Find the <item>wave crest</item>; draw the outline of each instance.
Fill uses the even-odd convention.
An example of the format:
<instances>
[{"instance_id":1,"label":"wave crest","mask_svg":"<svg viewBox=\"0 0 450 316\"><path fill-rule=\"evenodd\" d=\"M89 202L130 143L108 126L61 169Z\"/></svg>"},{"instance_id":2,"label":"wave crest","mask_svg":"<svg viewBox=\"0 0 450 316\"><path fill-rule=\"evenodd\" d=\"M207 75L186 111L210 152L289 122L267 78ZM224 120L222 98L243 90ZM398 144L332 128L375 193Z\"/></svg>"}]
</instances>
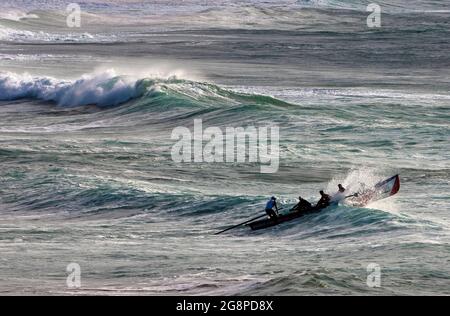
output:
<instances>
[{"instance_id":1,"label":"wave crest","mask_svg":"<svg viewBox=\"0 0 450 316\"><path fill-rule=\"evenodd\" d=\"M88 105L109 106L114 106L128 101L139 96L143 93L139 86L139 81L129 78L116 75L113 69L102 73L91 75L85 75L76 81L60 80L50 77L35 77L28 74L19 75L10 72L0 73L0 100L14 100L27 98L55 102L60 106L71 107Z\"/></svg>"}]
</instances>

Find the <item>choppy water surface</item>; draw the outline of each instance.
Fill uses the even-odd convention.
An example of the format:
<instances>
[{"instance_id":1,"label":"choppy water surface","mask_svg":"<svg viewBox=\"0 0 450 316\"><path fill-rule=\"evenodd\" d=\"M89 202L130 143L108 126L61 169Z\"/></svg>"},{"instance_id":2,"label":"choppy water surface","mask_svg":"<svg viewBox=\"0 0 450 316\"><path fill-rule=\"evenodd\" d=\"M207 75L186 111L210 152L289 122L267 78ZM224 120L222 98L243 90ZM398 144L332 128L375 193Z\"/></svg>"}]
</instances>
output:
<instances>
[{"instance_id":1,"label":"choppy water surface","mask_svg":"<svg viewBox=\"0 0 450 316\"><path fill-rule=\"evenodd\" d=\"M449 6L435 1L381 2L383 10L381 29L367 29L365 5L348 1L257 2L201 1L168 2L164 1L84 1L81 29L65 28L65 1L2 1L0 21L0 294L196 294L255 295L382 294L449 294L450 179ZM192 127L194 119L202 119L204 126L264 126L276 123L280 128L280 170L274 174L260 174L259 164L201 163L177 164L171 160L172 130L178 126ZM260 214L266 199L276 194L287 208L300 195L314 202L321 188L333 193L338 182L353 189L363 183L369 184L398 173L403 181L399 195L361 208L343 205L270 229L253 232L244 227L216 237L212 233ZM74 261L82 268L82 287L76 290L66 287L67 265ZM381 266L381 288L369 288L366 283L369 263Z\"/></svg>"}]
</instances>

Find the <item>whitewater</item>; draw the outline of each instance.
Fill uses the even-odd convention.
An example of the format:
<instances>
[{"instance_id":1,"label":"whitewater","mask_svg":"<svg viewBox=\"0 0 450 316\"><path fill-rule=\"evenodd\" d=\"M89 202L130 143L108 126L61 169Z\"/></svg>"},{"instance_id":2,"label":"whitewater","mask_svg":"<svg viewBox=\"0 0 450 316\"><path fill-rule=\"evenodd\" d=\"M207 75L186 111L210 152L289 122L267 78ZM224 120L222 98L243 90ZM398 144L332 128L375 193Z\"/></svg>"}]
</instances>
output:
<instances>
[{"instance_id":1,"label":"whitewater","mask_svg":"<svg viewBox=\"0 0 450 316\"><path fill-rule=\"evenodd\" d=\"M432 1L378 1L382 8L382 26L378 29L367 28L366 1L184 1L82 1L82 28L67 28L65 7L70 1L1 1L0 7L0 294L100 295L450 295L450 196L450 101L449 88L450 50L449 4ZM173 162L171 131L180 126L192 129L196 119L201 119L205 127L279 126L280 135L279 170L275 173L261 174L259 162L223 163ZM268 199L274 194L286 209L295 204L299 195L312 202L319 200L319 189L333 194L341 182L351 193L399 173L402 187L397 195L359 208L345 203L279 226L253 232L244 226L215 237L216 232L261 214ZM81 267L81 287L70 287L66 281L71 263ZM367 279L374 264L381 269L380 286L369 286Z\"/></svg>"}]
</instances>

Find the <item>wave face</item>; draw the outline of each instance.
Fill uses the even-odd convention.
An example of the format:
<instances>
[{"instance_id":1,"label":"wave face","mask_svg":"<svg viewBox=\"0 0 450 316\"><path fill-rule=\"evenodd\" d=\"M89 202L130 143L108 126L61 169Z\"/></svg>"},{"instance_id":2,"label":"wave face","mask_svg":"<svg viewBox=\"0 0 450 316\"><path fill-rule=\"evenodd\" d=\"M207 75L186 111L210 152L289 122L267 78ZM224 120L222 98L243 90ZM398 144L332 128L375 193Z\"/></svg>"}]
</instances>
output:
<instances>
[{"instance_id":1,"label":"wave face","mask_svg":"<svg viewBox=\"0 0 450 316\"><path fill-rule=\"evenodd\" d=\"M0 73L0 101L8 101L24 99L29 99L53 102L62 107L79 107L90 105L101 107L111 107L124 104L131 100L139 99L143 102L147 101L151 102L155 99L164 99L158 101L160 105L169 104L176 106L185 106L189 104L198 107L217 107L218 104L231 106L247 102L261 105L282 106L291 106L286 102L262 95L240 93L224 89L216 85L185 80L172 77L167 79L149 78L136 79L131 76L123 75L117 75L115 71L111 69L106 71L92 74L87 74L76 80L60 80L50 77L38 77L27 74Z\"/></svg>"},{"instance_id":2,"label":"wave face","mask_svg":"<svg viewBox=\"0 0 450 316\"><path fill-rule=\"evenodd\" d=\"M448 295L450 230L448 189L450 176L449 45L448 4L431 1L381 1L383 13L381 29L367 28L365 2L348 0L300 1L84 1L81 29L65 28L65 1L6 1L0 2L0 246L1 252L0 287L3 294L31 294L192 295L198 294L237 295L387 295ZM261 174L260 163L176 163L171 158L173 129L182 126L193 132L195 119L202 119L203 128L252 127L280 126L280 168L276 174ZM315 204L320 189L333 194L340 182L351 193L399 173L402 187L396 196L360 208L343 204L269 229L253 232L244 226L215 237L215 232L260 215L269 196L276 195L286 211L295 203L299 195ZM82 268L82 289L73 290L66 287L66 266L74 261ZM370 287L366 281L374 264L381 268L381 287Z\"/></svg>"}]
</instances>

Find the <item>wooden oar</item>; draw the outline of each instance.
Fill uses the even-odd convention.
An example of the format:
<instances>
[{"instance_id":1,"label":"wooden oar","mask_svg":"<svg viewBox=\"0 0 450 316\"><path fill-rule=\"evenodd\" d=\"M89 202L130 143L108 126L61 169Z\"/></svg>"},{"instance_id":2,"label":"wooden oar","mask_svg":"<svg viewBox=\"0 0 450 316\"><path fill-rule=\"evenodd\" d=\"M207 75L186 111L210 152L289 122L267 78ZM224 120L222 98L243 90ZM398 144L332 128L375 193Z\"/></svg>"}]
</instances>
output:
<instances>
[{"instance_id":1,"label":"wooden oar","mask_svg":"<svg viewBox=\"0 0 450 316\"><path fill-rule=\"evenodd\" d=\"M215 235L217 235L230 230L246 224L256 220L265 216L267 216L267 214L264 214L257 217L251 219L239 224L233 226L221 231L214 234ZM284 208L282 208L277 209L280 210Z\"/></svg>"}]
</instances>

